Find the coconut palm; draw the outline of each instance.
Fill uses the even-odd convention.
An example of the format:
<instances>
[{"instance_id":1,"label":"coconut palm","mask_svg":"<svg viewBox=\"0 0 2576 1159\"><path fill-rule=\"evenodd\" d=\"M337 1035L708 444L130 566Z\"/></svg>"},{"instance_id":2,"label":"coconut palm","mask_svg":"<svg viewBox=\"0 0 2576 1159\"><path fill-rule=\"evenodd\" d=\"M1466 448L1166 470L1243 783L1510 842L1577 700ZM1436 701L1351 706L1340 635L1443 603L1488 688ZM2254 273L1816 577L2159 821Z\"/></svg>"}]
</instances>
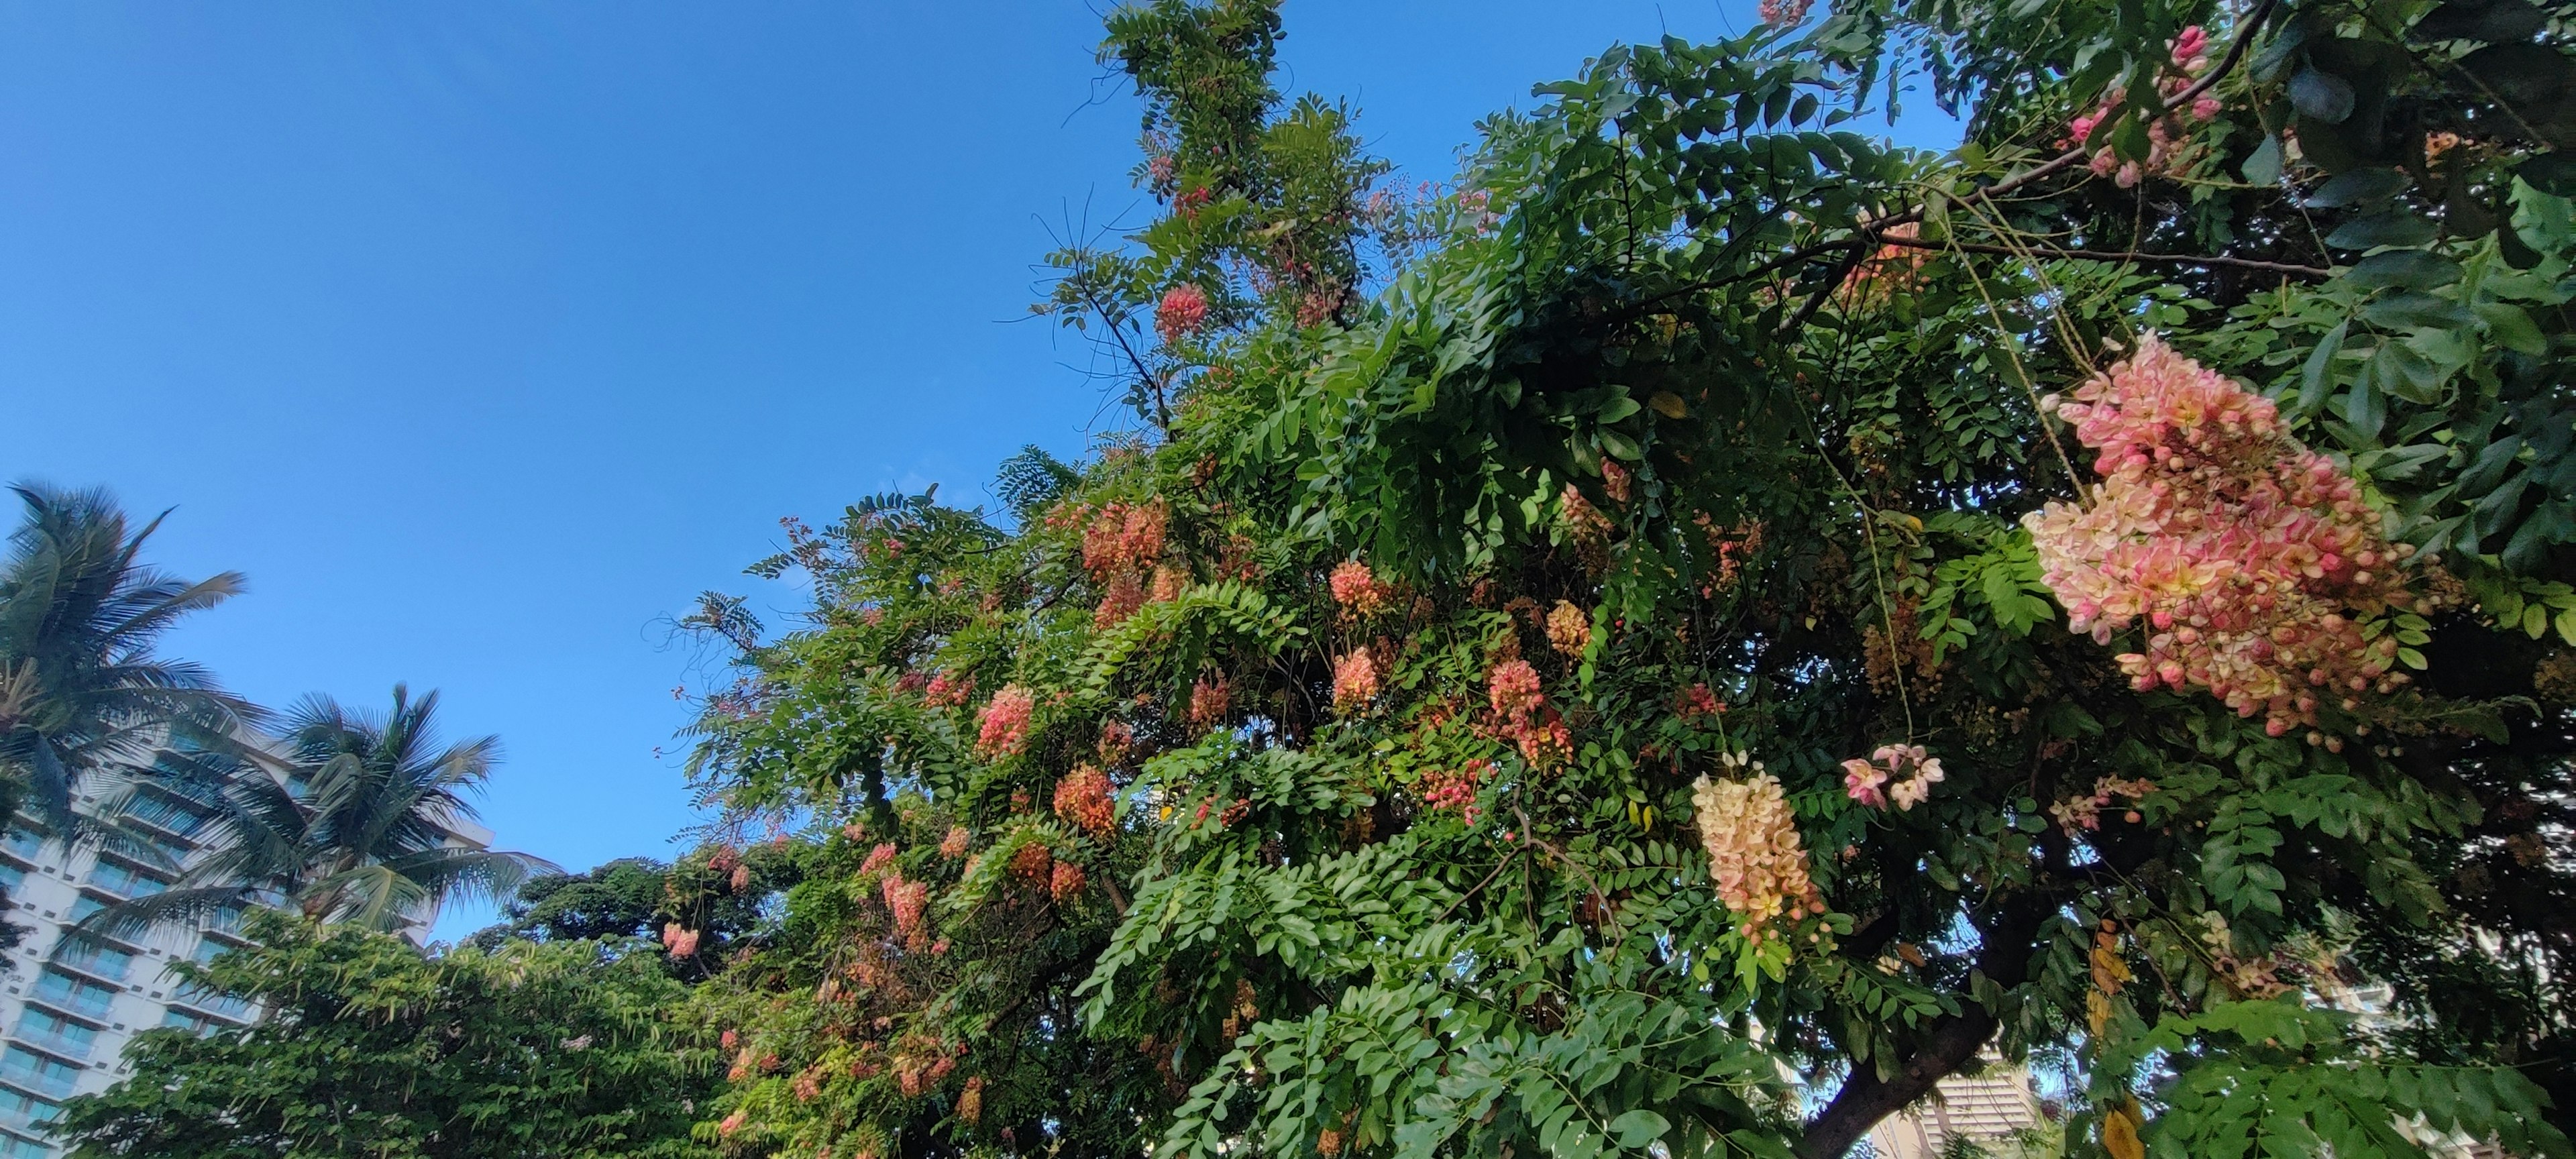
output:
<instances>
[{"instance_id":1,"label":"coconut palm","mask_svg":"<svg viewBox=\"0 0 2576 1159\"><path fill-rule=\"evenodd\" d=\"M71 812L75 788L94 773L115 772L148 759L174 725L219 734L253 715L249 704L220 690L204 668L154 655L154 644L181 616L218 604L241 591L242 577L232 571L190 583L140 565L141 549L160 523L158 517L130 534L126 516L104 490L67 492L32 483L13 487L25 506L25 520L10 537L6 560L0 562L0 781L58 833L73 838L95 828Z\"/></svg>"},{"instance_id":2,"label":"coconut palm","mask_svg":"<svg viewBox=\"0 0 2576 1159\"><path fill-rule=\"evenodd\" d=\"M505 897L532 873L560 871L529 854L453 847L450 827L478 816L470 798L482 791L498 753L498 738L487 736L443 746L435 732L436 692L414 698L398 684L388 713L352 710L325 696L308 697L288 712L268 744L244 743L221 736L192 735L166 753L148 776L140 777L124 809L150 820L156 799L187 818L183 831L204 851L168 890L102 910L80 924L82 935L130 937L154 925L195 921L246 905L276 905L316 922L353 923L390 932L432 907L460 899Z\"/></svg>"}]
</instances>

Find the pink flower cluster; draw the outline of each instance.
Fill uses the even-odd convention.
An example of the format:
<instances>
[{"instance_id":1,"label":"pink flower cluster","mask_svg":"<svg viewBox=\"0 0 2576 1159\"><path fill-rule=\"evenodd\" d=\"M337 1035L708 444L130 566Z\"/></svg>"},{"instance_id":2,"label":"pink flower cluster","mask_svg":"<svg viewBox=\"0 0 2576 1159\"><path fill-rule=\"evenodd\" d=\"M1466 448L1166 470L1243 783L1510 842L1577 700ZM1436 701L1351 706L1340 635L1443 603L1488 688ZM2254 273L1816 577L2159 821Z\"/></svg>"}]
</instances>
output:
<instances>
[{"instance_id":1,"label":"pink flower cluster","mask_svg":"<svg viewBox=\"0 0 2576 1159\"><path fill-rule=\"evenodd\" d=\"M1631 498L1633 486L1633 475L1615 460L1604 458L1601 463L1605 494L1614 502L1624 504Z\"/></svg>"},{"instance_id":2,"label":"pink flower cluster","mask_svg":"<svg viewBox=\"0 0 2576 1159\"><path fill-rule=\"evenodd\" d=\"M1195 682L1191 691L1187 717L1192 725L1203 728L1212 727L1226 720L1230 704L1230 685L1223 675L1210 678L1204 677Z\"/></svg>"},{"instance_id":3,"label":"pink flower cluster","mask_svg":"<svg viewBox=\"0 0 2576 1159\"><path fill-rule=\"evenodd\" d=\"M898 847L891 843L880 843L873 848L867 858L863 860L859 873L863 875L875 873L890 865L897 859L899 852Z\"/></svg>"},{"instance_id":4,"label":"pink flower cluster","mask_svg":"<svg viewBox=\"0 0 2576 1159\"><path fill-rule=\"evenodd\" d=\"M1079 865L1057 860L1052 867L1049 883L1051 897L1060 902L1079 894L1086 883L1086 874Z\"/></svg>"},{"instance_id":5,"label":"pink flower cluster","mask_svg":"<svg viewBox=\"0 0 2576 1159\"><path fill-rule=\"evenodd\" d=\"M1677 708L1678 715L1685 720L1693 720L1724 714L1726 707L1705 683L1696 683L1682 693Z\"/></svg>"},{"instance_id":6,"label":"pink flower cluster","mask_svg":"<svg viewBox=\"0 0 2576 1159\"><path fill-rule=\"evenodd\" d=\"M677 922L666 923L661 934L668 955L675 959L691 957L696 953L701 935L700 931L686 928Z\"/></svg>"},{"instance_id":7,"label":"pink flower cluster","mask_svg":"<svg viewBox=\"0 0 2576 1159\"><path fill-rule=\"evenodd\" d=\"M1940 758L1930 758L1920 745L1882 746L1867 760L1856 758L1844 762L1846 793L1853 800L1873 808L1884 808L1892 800L1900 811L1907 811L1930 796L1931 786L1946 779Z\"/></svg>"},{"instance_id":8,"label":"pink flower cluster","mask_svg":"<svg viewBox=\"0 0 2576 1159\"><path fill-rule=\"evenodd\" d=\"M1332 701L1337 712L1347 713L1364 709L1381 689L1376 663L1368 647L1362 646L1335 663Z\"/></svg>"},{"instance_id":9,"label":"pink flower cluster","mask_svg":"<svg viewBox=\"0 0 2576 1159\"><path fill-rule=\"evenodd\" d=\"M964 705L973 691L974 681L972 676L953 677L944 671L931 676L923 692L924 704L931 707L955 707Z\"/></svg>"},{"instance_id":10,"label":"pink flower cluster","mask_svg":"<svg viewBox=\"0 0 2576 1159\"><path fill-rule=\"evenodd\" d=\"M1730 772L1750 772L1747 780L1700 778L1693 787L1695 817L1720 900L1739 922L1739 931L1750 940L1762 941L1776 921L1823 914L1827 908L1810 876L1801 836L1780 782L1740 752L1721 758Z\"/></svg>"},{"instance_id":11,"label":"pink flower cluster","mask_svg":"<svg viewBox=\"0 0 2576 1159\"><path fill-rule=\"evenodd\" d=\"M1479 815L1474 803L1490 766L1483 760L1469 762L1455 771L1433 770L1424 772L1417 787L1417 791L1425 806L1435 810L1458 809L1468 825L1473 825Z\"/></svg>"},{"instance_id":12,"label":"pink flower cluster","mask_svg":"<svg viewBox=\"0 0 2576 1159\"><path fill-rule=\"evenodd\" d=\"M1489 673L1489 699L1494 713L1506 717L1515 717L1535 711L1544 705L1540 679L1534 668L1524 660L1512 659L1496 665Z\"/></svg>"},{"instance_id":13,"label":"pink flower cluster","mask_svg":"<svg viewBox=\"0 0 2576 1159\"><path fill-rule=\"evenodd\" d=\"M2080 386L2073 401L2042 400L2099 454L2090 510L2061 502L2025 516L2049 585L2069 612L2069 628L2104 643L2139 620L2147 622L2146 649L2117 657L2138 690L2200 686L2247 718L2262 712L2271 735L2318 724L2317 709L2330 700L2350 712L2367 692L2389 693L2408 679L2391 670L2398 649L2394 636L2366 639L2362 619L2413 604L2399 566L2413 548L2388 542L2354 481L2287 433L2273 403L2194 363L2150 334L2133 356Z\"/></svg>"},{"instance_id":14,"label":"pink flower cluster","mask_svg":"<svg viewBox=\"0 0 2576 1159\"><path fill-rule=\"evenodd\" d=\"M1085 527L1082 545L1084 564L1096 577L1107 579L1122 570L1143 570L1153 565L1162 553L1168 520L1168 507L1159 499L1149 503L1107 503Z\"/></svg>"},{"instance_id":15,"label":"pink flower cluster","mask_svg":"<svg viewBox=\"0 0 2576 1159\"><path fill-rule=\"evenodd\" d=\"M1756 10L1761 23L1777 28L1792 28L1804 23L1809 13L1813 0L1761 0Z\"/></svg>"},{"instance_id":16,"label":"pink flower cluster","mask_svg":"<svg viewBox=\"0 0 2576 1159\"><path fill-rule=\"evenodd\" d=\"M1338 564L1329 576L1329 587L1335 601L1354 616L1370 616L1384 609L1391 594L1388 586L1378 581L1366 564L1355 559Z\"/></svg>"},{"instance_id":17,"label":"pink flower cluster","mask_svg":"<svg viewBox=\"0 0 2576 1159\"><path fill-rule=\"evenodd\" d=\"M2092 154L2089 167L2098 175L2113 176L2121 188L2134 187L2145 175L2179 170L2188 143L2184 135L2196 124L2213 120L2224 108L2219 98L2205 91L2148 124L2150 151L2144 161L2121 161L2107 143ZM2158 83L2159 96L2168 103L2179 97L2208 66L2209 37L2200 25L2186 27L2169 47L2167 73ZM2115 117L2126 98L2124 90L2117 87L2107 90L2091 113L2071 118L2064 144L2072 148L2086 144L2098 127Z\"/></svg>"},{"instance_id":18,"label":"pink flower cluster","mask_svg":"<svg viewBox=\"0 0 2576 1159\"><path fill-rule=\"evenodd\" d=\"M1205 291L1195 284L1184 283L1169 289L1160 302L1156 312L1156 325L1165 342L1169 343L1196 333L1203 325L1209 311L1209 301Z\"/></svg>"},{"instance_id":19,"label":"pink flower cluster","mask_svg":"<svg viewBox=\"0 0 2576 1159\"><path fill-rule=\"evenodd\" d=\"M2071 796L2048 807L2050 814L2064 830L2099 830L2099 814L2116 799L2124 797L2134 803L2156 790L2155 783L2142 779L2124 779L2107 775L2098 779L2090 795ZM2125 811L2125 820L2136 824L2144 818L2133 808Z\"/></svg>"},{"instance_id":20,"label":"pink flower cluster","mask_svg":"<svg viewBox=\"0 0 2576 1159\"><path fill-rule=\"evenodd\" d=\"M1556 710L1546 704L1535 669L1525 660L1511 659L1496 665L1489 673L1489 700L1496 720L1494 732L1515 743L1528 765L1546 769L1571 757L1571 734Z\"/></svg>"},{"instance_id":21,"label":"pink flower cluster","mask_svg":"<svg viewBox=\"0 0 2576 1159\"><path fill-rule=\"evenodd\" d=\"M1079 766L1059 782L1053 798L1054 812L1082 829L1097 833L1107 832L1114 825L1114 809L1108 777L1099 769L1086 764Z\"/></svg>"},{"instance_id":22,"label":"pink flower cluster","mask_svg":"<svg viewBox=\"0 0 2576 1159\"><path fill-rule=\"evenodd\" d=\"M971 840L970 831L963 825L951 827L938 848L941 856L952 860L965 856L969 849Z\"/></svg>"},{"instance_id":23,"label":"pink flower cluster","mask_svg":"<svg viewBox=\"0 0 2576 1159\"><path fill-rule=\"evenodd\" d=\"M1134 570L1120 570L1107 584L1100 602L1095 611L1094 629L1105 631L1123 622L1146 603L1147 592L1143 582Z\"/></svg>"},{"instance_id":24,"label":"pink flower cluster","mask_svg":"<svg viewBox=\"0 0 2576 1159\"><path fill-rule=\"evenodd\" d=\"M1016 755L1024 748L1035 702L1030 690L1011 684L997 693L983 710L977 746L989 759Z\"/></svg>"},{"instance_id":25,"label":"pink flower cluster","mask_svg":"<svg viewBox=\"0 0 2576 1159\"><path fill-rule=\"evenodd\" d=\"M897 934L908 937L918 931L928 897L928 884L906 881L899 872L887 876L881 883L881 894L892 915Z\"/></svg>"}]
</instances>

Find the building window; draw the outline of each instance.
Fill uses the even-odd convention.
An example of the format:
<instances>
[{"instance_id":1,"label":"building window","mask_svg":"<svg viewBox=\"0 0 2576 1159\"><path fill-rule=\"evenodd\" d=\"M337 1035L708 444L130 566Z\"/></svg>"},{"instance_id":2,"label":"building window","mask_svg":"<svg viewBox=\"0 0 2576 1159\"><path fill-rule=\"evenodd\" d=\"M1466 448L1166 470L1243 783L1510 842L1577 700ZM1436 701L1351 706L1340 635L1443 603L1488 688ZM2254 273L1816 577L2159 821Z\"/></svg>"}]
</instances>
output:
<instances>
[{"instance_id":1,"label":"building window","mask_svg":"<svg viewBox=\"0 0 2576 1159\"><path fill-rule=\"evenodd\" d=\"M45 839L41 835L25 829L12 828L7 831L5 845L7 851L25 860L34 861L41 851Z\"/></svg>"},{"instance_id":2,"label":"building window","mask_svg":"<svg viewBox=\"0 0 2576 1159\"><path fill-rule=\"evenodd\" d=\"M60 1097L71 1093L83 1068L69 1062L47 1056L12 1044L0 1053L0 1080L45 1094Z\"/></svg>"},{"instance_id":3,"label":"building window","mask_svg":"<svg viewBox=\"0 0 2576 1159\"><path fill-rule=\"evenodd\" d=\"M65 967L98 978L120 982L126 979L134 959L134 954L108 947L85 945L70 948L60 954L59 960Z\"/></svg>"},{"instance_id":4,"label":"building window","mask_svg":"<svg viewBox=\"0 0 2576 1159\"><path fill-rule=\"evenodd\" d=\"M88 1017L103 1018L108 1015L115 996L119 991L115 988L47 969L40 974L32 996L33 1000Z\"/></svg>"},{"instance_id":5,"label":"building window","mask_svg":"<svg viewBox=\"0 0 2576 1159\"><path fill-rule=\"evenodd\" d=\"M0 1122L15 1126L40 1128L52 1120L59 1110L58 1104L20 1092L0 1088Z\"/></svg>"},{"instance_id":6,"label":"building window","mask_svg":"<svg viewBox=\"0 0 2576 1159\"><path fill-rule=\"evenodd\" d=\"M45 1145L14 1136L0 1136L0 1159L56 1159L57 1153Z\"/></svg>"},{"instance_id":7,"label":"building window","mask_svg":"<svg viewBox=\"0 0 2576 1159\"><path fill-rule=\"evenodd\" d=\"M125 899L131 899L159 893L167 888L166 884L120 863L100 860L87 878L87 885Z\"/></svg>"},{"instance_id":8,"label":"building window","mask_svg":"<svg viewBox=\"0 0 2576 1159\"><path fill-rule=\"evenodd\" d=\"M89 1058L95 1045L98 1032L93 1028L40 1008L28 1008L22 1016L17 1033L21 1039L50 1051L73 1059L84 1060Z\"/></svg>"}]
</instances>

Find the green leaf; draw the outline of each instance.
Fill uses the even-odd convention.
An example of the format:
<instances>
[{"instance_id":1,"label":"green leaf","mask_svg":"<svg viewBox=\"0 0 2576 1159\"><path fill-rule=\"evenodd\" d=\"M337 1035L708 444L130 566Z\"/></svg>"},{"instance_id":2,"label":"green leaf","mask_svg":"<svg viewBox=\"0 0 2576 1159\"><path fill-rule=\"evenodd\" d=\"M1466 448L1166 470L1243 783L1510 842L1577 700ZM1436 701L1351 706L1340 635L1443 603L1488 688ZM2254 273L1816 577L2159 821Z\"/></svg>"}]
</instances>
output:
<instances>
[{"instance_id":1,"label":"green leaf","mask_svg":"<svg viewBox=\"0 0 2576 1159\"><path fill-rule=\"evenodd\" d=\"M2342 78L2310 67L2294 75L2289 83L2289 95L2293 105L2301 114L2326 124L2339 124L2350 116L2354 106L2355 96L2352 85Z\"/></svg>"},{"instance_id":2,"label":"green leaf","mask_svg":"<svg viewBox=\"0 0 2576 1159\"><path fill-rule=\"evenodd\" d=\"M2312 412L2323 404L2335 382L2332 365L2346 338L2349 328L2349 321L2338 324L2324 336L2303 364L2298 407L2303 411Z\"/></svg>"},{"instance_id":3,"label":"green leaf","mask_svg":"<svg viewBox=\"0 0 2576 1159\"><path fill-rule=\"evenodd\" d=\"M1642 1150L1671 1131L1671 1124L1665 1117L1651 1110L1637 1109L1623 1113L1611 1121L1608 1128L1620 1147L1631 1150Z\"/></svg>"},{"instance_id":4,"label":"green leaf","mask_svg":"<svg viewBox=\"0 0 2576 1159\"><path fill-rule=\"evenodd\" d=\"M2421 290L2436 288L2458 280L2463 268L2457 263L2422 250L2403 250L2377 254L2363 259L2342 277L2351 284L2364 289L2399 287Z\"/></svg>"},{"instance_id":5,"label":"green leaf","mask_svg":"<svg viewBox=\"0 0 2576 1159\"><path fill-rule=\"evenodd\" d=\"M2334 248L2362 250L2386 246L2413 247L2430 243L2438 234L2438 226L2431 220L2404 208L2392 208L2345 222L2326 237L2326 243Z\"/></svg>"},{"instance_id":6,"label":"green leaf","mask_svg":"<svg viewBox=\"0 0 2576 1159\"><path fill-rule=\"evenodd\" d=\"M2343 172L2330 179L2300 203L2307 208L2348 208L2383 201L2412 185L2412 179L2402 171L2394 168L2362 168Z\"/></svg>"},{"instance_id":7,"label":"green leaf","mask_svg":"<svg viewBox=\"0 0 2576 1159\"><path fill-rule=\"evenodd\" d=\"M2546 24L2546 13L2526 0L2450 0L2424 17L2410 31L2411 38L2429 41L2464 39L2493 43L2528 39Z\"/></svg>"},{"instance_id":8,"label":"green leaf","mask_svg":"<svg viewBox=\"0 0 2576 1159\"><path fill-rule=\"evenodd\" d=\"M2275 185L2281 176L2284 158L2278 137L2267 134L2242 164L2240 172L2249 183L2266 186Z\"/></svg>"}]
</instances>

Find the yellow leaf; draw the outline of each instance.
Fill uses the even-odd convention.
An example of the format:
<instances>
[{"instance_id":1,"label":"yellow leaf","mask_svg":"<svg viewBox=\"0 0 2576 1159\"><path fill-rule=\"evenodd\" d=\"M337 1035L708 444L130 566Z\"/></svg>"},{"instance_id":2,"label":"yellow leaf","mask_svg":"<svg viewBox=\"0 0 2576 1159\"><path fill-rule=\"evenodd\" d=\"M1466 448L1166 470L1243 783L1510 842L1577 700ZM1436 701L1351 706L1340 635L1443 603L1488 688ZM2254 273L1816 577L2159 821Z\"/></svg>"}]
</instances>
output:
<instances>
[{"instance_id":1,"label":"yellow leaf","mask_svg":"<svg viewBox=\"0 0 2576 1159\"><path fill-rule=\"evenodd\" d=\"M1647 404L1664 417L1677 420L1685 417L1687 413L1686 403L1677 395L1668 391L1659 391L1650 396Z\"/></svg>"},{"instance_id":2,"label":"yellow leaf","mask_svg":"<svg viewBox=\"0 0 2576 1159\"><path fill-rule=\"evenodd\" d=\"M2144 1159L2145 1151L2140 1137L2141 1117L2133 1099L2107 1113L2101 1127L2101 1142L2104 1149L2113 1159Z\"/></svg>"}]
</instances>

